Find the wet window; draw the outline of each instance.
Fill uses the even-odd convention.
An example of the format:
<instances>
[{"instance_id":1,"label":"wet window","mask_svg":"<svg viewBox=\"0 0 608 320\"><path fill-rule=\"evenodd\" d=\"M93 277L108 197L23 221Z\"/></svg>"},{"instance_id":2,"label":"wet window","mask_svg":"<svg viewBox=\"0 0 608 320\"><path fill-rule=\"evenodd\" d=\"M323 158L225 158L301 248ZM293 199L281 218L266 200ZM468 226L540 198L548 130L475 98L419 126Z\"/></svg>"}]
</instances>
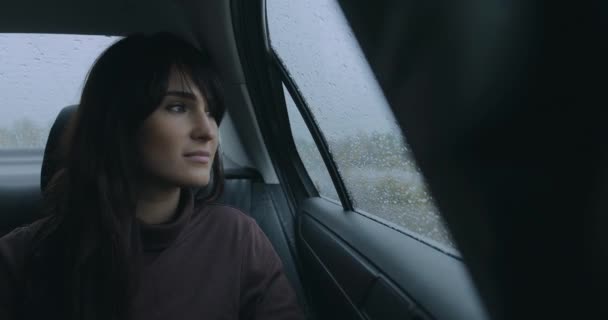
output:
<instances>
[{"instance_id":1,"label":"wet window","mask_svg":"<svg viewBox=\"0 0 608 320\"><path fill-rule=\"evenodd\" d=\"M35 34L0 34L0 95L0 149L44 149L51 125L62 107L78 103L85 78L95 59L110 45L119 38L116 37L78 35Z\"/></svg>"},{"instance_id":2,"label":"wet window","mask_svg":"<svg viewBox=\"0 0 608 320\"><path fill-rule=\"evenodd\" d=\"M340 204L339 197L336 190L323 159L314 140L292 98L287 89L284 86L284 94L286 98L286 102L292 135L299 155L304 165L320 196Z\"/></svg>"},{"instance_id":3,"label":"wet window","mask_svg":"<svg viewBox=\"0 0 608 320\"><path fill-rule=\"evenodd\" d=\"M323 133L357 212L378 218L427 242L450 247L454 245L404 139L384 96L349 27L338 4L333 0L285 1L267 1L268 28L272 47L299 89L318 126ZM300 152L303 158L309 157Z\"/></svg>"}]
</instances>

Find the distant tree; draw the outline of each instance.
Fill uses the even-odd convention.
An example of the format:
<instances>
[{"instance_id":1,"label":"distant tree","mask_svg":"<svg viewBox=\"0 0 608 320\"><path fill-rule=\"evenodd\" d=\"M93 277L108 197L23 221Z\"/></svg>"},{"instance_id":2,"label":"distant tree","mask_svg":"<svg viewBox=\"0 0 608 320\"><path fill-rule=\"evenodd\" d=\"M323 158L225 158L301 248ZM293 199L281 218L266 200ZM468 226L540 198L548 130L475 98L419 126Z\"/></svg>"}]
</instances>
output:
<instances>
[{"instance_id":1,"label":"distant tree","mask_svg":"<svg viewBox=\"0 0 608 320\"><path fill-rule=\"evenodd\" d=\"M39 125L30 119L26 118L22 118L15 121L10 127L0 128L0 147L5 148L43 148L47 138L50 129L50 125Z\"/></svg>"},{"instance_id":2,"label":"distant tree","mask_svg":"<svg viewBox=\"0 0 608 320\"><path fill-rule=\"evenodd\" d=\"M0 128L0 147L3 148L11 148L15 146L13 145L16 145L15 141L15 137L11 130L10 130L6 128Z\"/></svg>"}]
</instances>

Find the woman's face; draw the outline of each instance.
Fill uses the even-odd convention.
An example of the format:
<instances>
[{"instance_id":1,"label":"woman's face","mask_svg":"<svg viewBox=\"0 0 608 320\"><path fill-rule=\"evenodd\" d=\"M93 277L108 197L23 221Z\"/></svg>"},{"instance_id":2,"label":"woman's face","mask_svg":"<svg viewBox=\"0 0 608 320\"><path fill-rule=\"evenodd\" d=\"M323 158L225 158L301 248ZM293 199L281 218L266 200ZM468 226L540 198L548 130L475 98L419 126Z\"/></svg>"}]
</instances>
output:
<instances>
[{"instance_id":1,"label":"woman's face","mask_svg":"<svg viewBox=\"0 0 608 320\"><path fill-rule=\"evenodd\" d=\"M150 116L146 118L138 132L137 141L139 147L138 154L141 158L135 160L142 164L145 183L156 183L169 187L183 187L204 186L209 183L211 169L218 144L218 127L206 104L206 100L196 86L187 79L186 84L177 72L172 72L169 82L167 93L162 102Z\"/></svg>"}]
</instances>

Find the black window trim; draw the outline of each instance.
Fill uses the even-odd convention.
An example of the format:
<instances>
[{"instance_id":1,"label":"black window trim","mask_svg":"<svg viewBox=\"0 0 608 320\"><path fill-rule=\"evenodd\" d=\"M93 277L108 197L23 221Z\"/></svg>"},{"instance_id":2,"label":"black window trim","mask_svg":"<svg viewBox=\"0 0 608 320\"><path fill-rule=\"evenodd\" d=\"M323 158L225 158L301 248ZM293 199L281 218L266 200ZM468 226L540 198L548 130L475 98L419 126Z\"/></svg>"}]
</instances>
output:
<instances>
[{"instance_id":1,"label":"black window trim","mask_svg":"<svg viewBox=\"0 0 608 320\"><path fill-rule=\"evenodd\" d=\"M257 121L260 123L260 128L282 188L287 196L291 213L294 218L302 201L312 197L321 198L336 205L341 205L324 197L320 197L317 190L301 160L293 138L283 88L283 84L288 90L298 107L298 99L302 100L298 91L289 91L290 86L297 88L282 65L279 58L275 56L269 42L266 14L265 0L232 0L234 14L240 16L238 11L247 12L256 11L260 13L259 17L249 14L242 17L245 21L233 20L239 54L245 73L247 85ZM343 212L353 212L399 232L405 236L413 238L432 248L457 259L461 259L458 249L441 245L436 245L434 241L427 241L426 237L421 238L419 234L373 214L351 208L346 210L342 204ZM316 126L312 117L308 120ZM250 27L257 25L260 29ZM295 97L292 92L298 93ZM241 23L247 26L245 29ZM340 192L337 187L335 191Z\"/></svg>"},{"instance_id":2,"label":"black window trim","mask_svg":"<svg viewBox=\"0 0 608 320\"><path fill-rule=\"evenodd\" d=\"M234 0L230 2L233 15L233 26L238 50L255 116L271 160L277 174L281 186L285 193L292 216L296 217L298 205L304 200L311 197L320 197L299 155L292 136L280 72L268 53L271 51L267 30L265 0Z\"/></svg>"},{"instance_id":3,"label":"black window trim","mask_svg":"<svg viewBox=\"0 0 608 320\"><path fill-rule=\"evenodd\" d=\"M339 200L345 210L353 211L353 202L336 163L330 150L325 136L315 120L312 112L305 101L301 92L298 86L290 75L285 65L276 52L270 47L270 56L281 75L283 83L291 96L312 137L328 171L339 198Z\"/></svg>"},{"instance_id":4,"label":"black window trim","mask_svg":"<svg viewBox=\"0 0 608 320\"><path fill-rule=\"evenodd\" d=\"M451 247L417 232L407 227L400 225L377 214L371 213L359 208L350 208L346 209L343 204L344 212L353 212L384 226L422 243L453 258L461 260L462 258L457 247ZM318 136L322 140L319 142L315 139L318 148L320 143L327 147L327 141L315 120L308 106L302 97L302 94L294 80L290 76L283 63L274 51L270 49L274 61L283 79L285 86L288 90L308 128L311 131L311 127L318 132ZM343 184L343 191L347 189L338 170L339 181ZM331 162L337 167L329 150L325 150L329 155ZM305 167L302 167L308 177L309 175ZM350 197L348 198L349 204L352 204ZM297 152L296 157L301 160ZM313 138L316 136L312 132ZM306 116L302 113L306 112ZM322 198L332 201L324 197ZM339 188L336 188L337 193ZM339 205L338 203L331 201Z\"/></svg>"},{"instance_id":5,"label":"black window trim","mask_svg":"<svg viewBox=\"0 0 608 320\"><path fill-rule=\"evenodd\" d=\"M277 134L276 127L268 119L268 115L277 115L271 106L279 101L274 94L268 94L274 91L270 75L272 71L266 58L262 56L261 52L266 52L266 44L263 38L265 30L264 13L265 9L262 1L240 0L231 1L232 20L236 43L251 101L253 105L253 110L273 166L276 171L279 182L287 197L291 213L294 218L296 213L295 206L296 200L302 199L309 191L300 181L293 179L293 175L297 175L297 172L292 172L289 167L281 166L285 162L284 155L279 151L284 145L281 136ZM259 14L253 14L249 12L259 12ZM262 32L257 29L264 28Z\"/></svg>"},{"instance_id":6,"label":"black window trim","mask_svg":"<svg viewBox=\"0 0 608 320\"><path fill-rule=\"evenodd\" d=\"M235 36L239 50L239 55L245 72L246 82L254 108L254 112L280 182L287 194L292 212L295 216L297 204L307 198L314 197L320 197L328 201L336 202L325 197L320 196L298 153L292 134L283 86L287 88L305 121L329 172L333 183L340 198L340 205L346 210L352 209L352 203L341 179L337 174L337 169L329 153L327 145L320 146L318 141L325 141L317 127L311 130L312 116L308 113L311 118L307 120L307 111L302 112L301 95L295 94L293 82L272 49L268 32L266 2L262 0L253 1L233 0L231 4L234 15L241 18L233 20ZM259 15L251 14L256 11Z\"/></svg>"},{"instance_id":7,"label":"black window trim","mask_svg":"<svg viewBox=\"0 0 608 320\"><path fill-rule=\"evenodd\" d=\"M277 52L272 48L267 22L266 0L260 0L263 2L264 12L265 34L266 42L265 47L276 70L280 75L283 82L306 124L323 159L340 199L339 199L345 212L354 212L389 228L399 232L445 254L457 259L462 259L459 249L456 247L451 247L412 230L411 229L384 218L380 215L368 212L360 208L355 208L350 194L338 169L338 164L333 160L333 155L329 150L328 144L322 131L315 120L312 112L309 108L295 80L291 77L287 68ZM303 165L297 169L304 170L307 180L311 182L308 172ZM296 147L290 129L289 134L292 146ZM296 149L295 155L301 164L301 159ZM286 105L279 106L285 109L285 113L287 113ZM283 96L282 103L287 104ZM322 198L335 203L326 197ZM284 93L281 89L281 97ZM287 118L288 126L290 120Z\"/></svg>"}]
</instances>

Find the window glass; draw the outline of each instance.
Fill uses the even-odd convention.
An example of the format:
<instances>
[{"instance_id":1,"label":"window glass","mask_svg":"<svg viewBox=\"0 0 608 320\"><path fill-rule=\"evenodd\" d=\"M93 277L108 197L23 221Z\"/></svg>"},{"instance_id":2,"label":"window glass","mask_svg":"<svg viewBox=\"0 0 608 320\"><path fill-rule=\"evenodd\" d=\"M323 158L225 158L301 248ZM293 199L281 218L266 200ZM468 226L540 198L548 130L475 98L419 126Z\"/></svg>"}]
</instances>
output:
<instances>
[{"instance_id":1,"label":"window glass","mask_svg":"<svg viewBox=\"0 0 608 320\"><path fill-rule=\"evenodd\" d=\"M63 107L78 103L83 84L87 73L94 61L106 47L118 39L117 37L78 35L34 34L0 34L0 95L0 149L23 149L27 148L44 149L50 128L56 116Z\"/></svg>"},{"instance_id":2,"label":"window glass","mask_svg":"<svg viewBox=\"0 0 608 320\"><path fill-rule=\"evenodd\" d=\"M340 203L339 197L336 191L335 187L316 144L299 111L287 89L283 86L285 96L292 135L299 155L311 179L315 185L316 189L322 197Z\"/></svg>"},{"instance_id":3,"label":"window glass","mask_svg":"<svg viewBox=\"0 0 608 320\"><path fill-rule=\"evenodd\" d=\"M331 152L352 199L356 211L374 215L416 234L420 239L455 247L425 185L424 180L415 163L391 111L341 11L335 0L285 1L267 1L268 28L272 47L296 83L321 130L324 134Z\"/></svg>"}]
</instances>

